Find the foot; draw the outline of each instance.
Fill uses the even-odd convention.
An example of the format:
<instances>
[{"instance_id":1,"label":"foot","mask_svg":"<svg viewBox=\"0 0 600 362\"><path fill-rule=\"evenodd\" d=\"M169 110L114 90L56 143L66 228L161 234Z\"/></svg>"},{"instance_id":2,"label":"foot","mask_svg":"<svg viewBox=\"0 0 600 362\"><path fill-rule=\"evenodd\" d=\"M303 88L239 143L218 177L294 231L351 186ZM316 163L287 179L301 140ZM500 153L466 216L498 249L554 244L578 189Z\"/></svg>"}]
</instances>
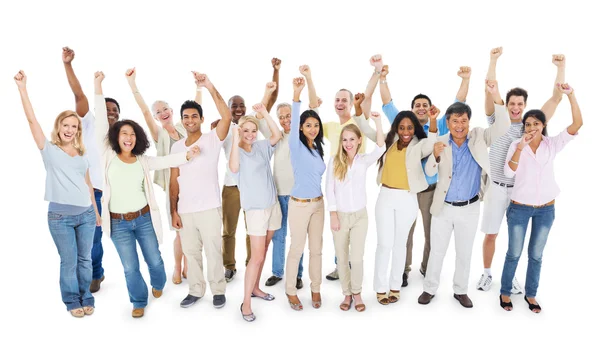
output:
<instances>
[{"instance_id":1,"label":"foot","mask_svg":"<svg viewBox=\"0 0 600 362\"><path fill-rule=\"evenodd\" d=\"M132 312L132 317L135 318L139 318L144 316L144 308L134 308Z\"/></svg>"},{"instance_id":2,"label":"foot","mask_svg":"<svg viewBox=\"0 0 600 362\"><path fill-rule=\"evenodd\" d=\"M468 298L467 294L454 294L454 298L459 301L462 306L466 308L472 308L473 306L473 304L469 297Z\"/></svg>"},{"instance_id":3,"label":"foot","mask_svg":"<svg viewBox=\"0 0 600 362\"><path fill-rule=\"evenodd\" d=\"M311 292L312 300L312 304L313 308L318 309L321 307L321 303L322 303L320 292Z\"/></svg>"},{"instance_id":4,"label":"foot","mask_svg":"<svg viewBox=\"0 0 600 362\"><path fill-rule=\"evenodd\" d=\"M94 312L95 308L92 306L84 306L83 309L85 315L92 315Z\"/></svg>"},{"instance_id":5,"label":"foot","mask_svg":"<svg viewBox=\"0 0 600 362\"><path fill-rule=\"evenodd\" d=\"M221 308L225 305L226 301L226 299L225 295L214 295L213 298L213 306L216 308Z\"/></svg>"},{"instance_id":6,"label":"foot","mask_svg":"<svg viewBox=\"0 0 600 362\"><path fill-rule=\"evenodd\" d=\"M542 309L541 307L536 301L535 297L529 297L525 296L524 298L527 303L530 310L535 313L540 313Z\"/></svg>"},{"instance_id":7,"label":"foot","mask_svg":"<svg viewBox=\"0 0 600 362\"><path fill-rule=\"evenodd\" d=\"M288 301L289 304L291 308L297 311L299 311L303 310L303 308L302 304L299 299L296 295L287 295Z\"/></svg>"},{"instance_id":8,"label":"foot","mask_svg":"<svg viewBox=\"0 0 600 362\"><path fill-rule=\"evenodd\" d=\"M94 293L100 290L101 284L103 280L104 282L105 276L103 276L99 279L93 279L90 285L90 292L93 293Z\"/></svg>"},{"instance_id":9,"label":"foot","mask_svg":"<svg viewBox=\"0 0 600 362\"><path fill-rule=\"evenodd\" d=\"M400 291L398 290L390 290L389 294L388 295L389 303L395 303L399 301L400 295Z\"/></svg>"},{"instance_id":10,"label":"foot","mask_svg":"<svg viewBox=\"0 0 600 362\"><path fill-rule=\"evenodd\" d=\"M191 307L193 305L199 300L201 299L201 297L197 297L189 294L180 302L180 307L185 308Z\"/></svg>"},{"instance_id":11,"label":"foot","mask_svg":"<svg viewBox=\"0 0 600 362\"><path fill-rule=\"evenodd\" d=\"M302 279L298 277L296 283L296 289L302 289L303 287L303 283Z\"/></svg>"},{"instance_id":12,"label":"foot","mask_svg":"<svg viewBox=\"0 0 600 362\"><path fill-rule=\"evenodd\" d=\"M387 305L390 303L389 299L387 295L387 293L378 293L376 294L377 300L378 302L383 305Z\"/></svg>"},{"instance_id":13,"label":"foot","mask_svg":"<svg viewBox=\"0 0 600 362\"><path fill-rule=\"evenodd\" d=\"M508 311L512 311L513 307L510 296L508 296L500 295L500 305L504 310Z\"/></svg>"},{"instance_id":14,"label":"foot","mask_svg":"<svg viewBox=\"0 0 600 362\"><path fill-rule=\"evenodd\" d=\"M326 276L326 279L329 280L334 281L339 279L339 275L338 273L337 266L333 271Z\"/></svg>"},{"instance_id":15,"label":"foot","mask_svg":"<svg viewBox=\"0 0 600 362\"><path fill-rule=\"evenodd\" d=\"M265 283L266 286L273 286L277 284L278 282L282 280L283 279L274 275L270 277L269 277Z\"/></svg>"},{"instance_id":16,"label":"foot","mask_svg":"<svg viewBox=\"0 0 600 362\"><path fill-rule=\"evenodd\" d=\"M85 313L83 309L84 308L76 308L71 310L70 311L70 312L73 317L80 318L84 317Z\"/></svg>"},{"instance_id":17,"label":"foot","mask_svg":"<svg viewBox=\"0 0 600 362\"><path fill-rule=\"evenodd\" d=\"M421 268L420 267L419 271L422 276L425 277L426 273L426 270L424 270Z\"/></svg>"},{"instance_id":18,"label":"foot","mask_svg":"<svg viewBox=\"0 0 600 362\"><path fill-rule=\"evenodd\" d=\"M160 298L162 296L163 292L162 290L158 290L154 288L152 288L152 295L156 298Z\"/></svg>"},{"instance_id":19,"label":"foot","mask_svg":"<svg viewBox=\"0 0 600 362\"><path fill-rule=\"evenodd\" d=\"M514 294L521 294L523 293L523 289L518 281L515 276L512 281L512 286L511 293Z\"/></svg>"},{"instance_id":20,"label":"foot","mask_svg":"<svg viewBox=\"0 0 600 362\"><path fill-rule=\"evenodd\" d=\"M343 301L339 306L342 311L347 311L349 310L351 306L353 301L351 296L345 296L344 300Z\"/></svg>"},{"instance_id":21,"label":"foot","mask_svg":"<svg viewBox=\"0 0 600 362\"><path fill-rule=\"evenodd\" d=\"M243 319L248 322L253 322L256 318L251 309L249 308L244 308L244 304L242 303L240 307L240 309Z\"/></svg>"},{"instance_id":22,"label":"foot","mask_svg":"<svg viewBox=\"0 0 600 362\"><path fill-rule=\"evenodd\" d=\"M363 312L366 308L366 307L363 301L360 293L358 294L353 294L353 299L355 303L355 307L356 311L361 312Z\"/></svg>"},{"instance_id":23,"label":"foot","mask_svg":"<svg viewBox=\"0 0 600 362\"><path fill-rule=\"evenodd\" d=\"M483 273L480 278L476 286L477 290L486 291L488 291L491 287L492 282L492 278L491 274Z\"/></svg>"},{"instance_id":24,"label":"foot","mask_svg":"<svg viewBox=\"0 0 600 362\"><path fill-rule=\"evenodd\" d=\"M275 299L275 298L273 295L266 293L259 289L255 289L251 294L251 297L257 297L267 301L271 301Z\"/></svg>"},{"instance_id":25,"label":"foot","mask_svg":"<svg viewBox=\"0 0 600 362\"><path fill-rule=\"evenodd\" d=\"M404 272L406 273L403 273L403 281L401 286L404 287L408 286L408 273Z\"/></svg>"},{"instance_id":26,"label":"foot","mask_svg":"<svg viewBox=\"0 0 600 362\"><path fill-rule=\"evenodd\" d=\"M172 280L173 284L182 284L181 271L176 269L173 273Z\"/></svg>"},{"instance_id":27,"label":"foot","mask_svg":"<svg viewBox=\"0 0 600 362\"><path fill-rule=\"evenodd\" d=\"M426 292L424 292L419 296L418 301L418 303L424 305L429 304L434 297L435 296Z\"/></svg>"},{"instance_id":28,"label":"foot","mask_svg":"<svg viewBox=\"0 0 600 362\"><path fill-rule=\"evenodd\" d=\"M234 278L237 272L237 270L236 269L230 270L231 269L226 269L225 274L225 278L227 283L231 282Z\"/></svg>"}]
</instances>

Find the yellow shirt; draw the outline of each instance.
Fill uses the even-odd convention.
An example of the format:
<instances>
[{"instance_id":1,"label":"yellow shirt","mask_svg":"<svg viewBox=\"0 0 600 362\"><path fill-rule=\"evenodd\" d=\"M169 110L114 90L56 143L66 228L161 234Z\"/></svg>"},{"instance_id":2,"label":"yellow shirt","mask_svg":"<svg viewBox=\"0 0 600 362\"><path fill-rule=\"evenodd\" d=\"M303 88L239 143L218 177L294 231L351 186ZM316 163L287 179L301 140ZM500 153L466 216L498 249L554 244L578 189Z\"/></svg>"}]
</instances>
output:
<instances>
[{"instance_id":1,"label":"yellow shirt","mask_svg":"<svg viewBox=\"0 0 600 362\"><path fill-rule=\"evenodd\" d=\"M406 168L406 154L407 146L401 150L398 150L396 142L388 149L383 167L381 183L390 187L399 189L410 190Z\"/></svg>"},{"instance_id":2,"label":"yellow shirt","mask_svg":"<svg viewBox=\"0 0 600 362\"><path fill-rule=\"evenodd\" d=\"M346 121L343 125L338 122L328 122L323 125L323 133L325 138L327 138L330 143L330 155L333 157L337 152L339 146L339 142L341 135L342 130L346 125L353 124L358 127L358 125L354 119L355 118L350 118L350 120ZM362 142L358 153L364 153L365 151L366 138L362 134Z\"/></svg>"}]
</instances>

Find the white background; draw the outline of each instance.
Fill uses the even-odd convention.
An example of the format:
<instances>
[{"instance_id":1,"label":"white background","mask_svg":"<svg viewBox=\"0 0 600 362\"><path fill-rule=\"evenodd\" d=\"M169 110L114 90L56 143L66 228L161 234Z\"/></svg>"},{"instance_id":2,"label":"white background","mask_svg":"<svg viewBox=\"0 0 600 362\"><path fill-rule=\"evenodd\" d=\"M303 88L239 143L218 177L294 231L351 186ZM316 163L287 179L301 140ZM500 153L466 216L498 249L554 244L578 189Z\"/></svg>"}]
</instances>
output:
<instances>
[{"instance_id":1,"label":"white background","mask_svg":"<svg viewBox=\"0 0 600 362\"><path fill-rule=\"evenodd\" d=\"M137 4L121 1L76 2L72 1L22 2L3 6L0 88L5 135L1 147L3 173L0 264L1 277L0 308L3 333L0 360L92 360L146 358L153 360L201 360L245 358L250 360L377 359L507 359L588 358L597 339L598 297L595 267L599 248L592 224L597 223L596 160L591 141L598 130L593 117L597 100L597 11L579 1L549 1L535 5L522 1L474 2L386 2L373 0L334 2L149 1ZM550 62L552 53L564 53L567 58L567 80L575 89L586 123L578 137L555 160L556 177L562 190L556 205L556 218L545 252L538 297L544 311L539 315L531 314L521 296L513 297L514 311L507 313L498 306L499 283L507 241L505 224L498 239L493 267L494 283L489 293L474 290L482 268L481 249L483 234L477 233L473 254L469 294L476 307L464 310L452 297L453 242L445 260L440 289L430 306L417 305L423 279L418 272L423 242L422 227L418 221L410 280L397 305L381 306L376 301L372 286L375 245L374 206L378 192L375 182L368 183L370 226L365 254L364 298L368 308L365 313L339 311L341 292L338 282L322 281L323 308L311 309L308 272L304 278L305 288L298 293L306 308L300 313L288 308L282 283L264 290L277 296L275 302L253 301L256 323L245 323L240 316L244 269L243 227L238 228L238 276L228 286L226 308L217 311L212 307L210 291L200 303L185 311L178 304L187 293L187 282L177 286L170 282L173 264L171 231L166 233L162 251L169 281L161 299L151 298L143 319L132 320L122 267L109 237L103 238L106 279L96 296L96 313L81 320L70 317L61 301L58 282L59 258L47 228L43 164L29 131L12 77L20 69L26 71L31 102L48 138L56 114L75 107L61 61L61 47L68 45L77 52L73 66L93 107L93 71L105 71L104 94L120 101L122 118L131 118L146 125L123 76L127 67L137 67L138 85L148 104L157 99L167 99L178 116L180 103L195 96L191 70L206 72L225 99L237 93L245 97L247 108L261 99L264 85L272 76L271 57L282 58L280 101L291 101L291 78L299 76L298 65L310 64L319 96L325 101L320 111L324 121L337 121L333 108L334 93L341 87L362 92L372 71L368 59L378 52L390 67L389 84L398 109L408 109L413 95L425 92L443 112L453 99L461 80L455 74L461 64L473 67L468 103L474 108L471 126L484 126L483 87L491 47L504 46L497 73L501 93L516 85L529 90L528 109L539 108L550 97L557 68ZM551 122L550 136L571 123L569 103L565 96ZM323 274L333 267L334 250L330 230L324 231ZM205 132L218 114L207 91L204 95ZM526 257L524 253L516 274L524 285ZM271 274L270 251L261 283ZM376 89L373 109L380 110L381 100ZM164 192L156 192L159 204L164 206ZM374 167L368 177L375 180ZM144 262L141 269L148 280Z\"/></svg>"}]
</instances>

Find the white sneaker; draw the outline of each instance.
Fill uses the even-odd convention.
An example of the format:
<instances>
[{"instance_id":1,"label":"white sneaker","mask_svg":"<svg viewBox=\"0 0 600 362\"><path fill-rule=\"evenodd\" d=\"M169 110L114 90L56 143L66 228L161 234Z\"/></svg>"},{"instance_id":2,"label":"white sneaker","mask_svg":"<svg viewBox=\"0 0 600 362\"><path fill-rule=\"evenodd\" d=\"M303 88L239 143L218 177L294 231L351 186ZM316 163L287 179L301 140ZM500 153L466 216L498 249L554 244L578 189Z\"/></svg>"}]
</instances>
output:
<instances>
[{"instance_id":1,"label":"white sneaker","mask_svg":"<svg viewBox=\"0 0 600 362\"><path fill-rule=\"evenodd\" d=\"M512 281L512 286L511 293L514 294L521 294L523 293L523 289L516 278L515 276Z\"/></svg>"},{"instance_id":2,"label":"white sneaker","mask_svg":"<svg viewBox=\"0 0 600 362\"><path fill-rule=\"evenodd\" d=\"M488 274L484 273L483 273L480 278L477 284L477 288L478 290L487 291L491 288L492 280L492 276Z\"/></svg>"}]
</instances>

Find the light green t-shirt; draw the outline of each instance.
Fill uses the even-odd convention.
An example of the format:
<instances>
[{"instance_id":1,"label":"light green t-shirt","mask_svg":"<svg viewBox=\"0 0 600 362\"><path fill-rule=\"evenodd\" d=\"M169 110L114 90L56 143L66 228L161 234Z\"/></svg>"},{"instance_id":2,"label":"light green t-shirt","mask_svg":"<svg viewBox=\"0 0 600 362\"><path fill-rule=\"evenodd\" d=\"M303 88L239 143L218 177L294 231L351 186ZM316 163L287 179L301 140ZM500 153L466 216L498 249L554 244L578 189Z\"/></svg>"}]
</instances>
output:
<instances>
[{"instance_id":1,"label":"light green t-shirt","mask_svg":"<svg viewBox=\"0 0 600 362\"><path fill-rule=\"evenodd\" d=\"M110 164L107 172L107 176L111 191L109 203L109 211L115 213L126 213L138 211L148 204L144 188L144 174L142 166L139 160L131 164L126 163L120 160L119 157L115 157Z\"/></svg>"}]
</instances>

